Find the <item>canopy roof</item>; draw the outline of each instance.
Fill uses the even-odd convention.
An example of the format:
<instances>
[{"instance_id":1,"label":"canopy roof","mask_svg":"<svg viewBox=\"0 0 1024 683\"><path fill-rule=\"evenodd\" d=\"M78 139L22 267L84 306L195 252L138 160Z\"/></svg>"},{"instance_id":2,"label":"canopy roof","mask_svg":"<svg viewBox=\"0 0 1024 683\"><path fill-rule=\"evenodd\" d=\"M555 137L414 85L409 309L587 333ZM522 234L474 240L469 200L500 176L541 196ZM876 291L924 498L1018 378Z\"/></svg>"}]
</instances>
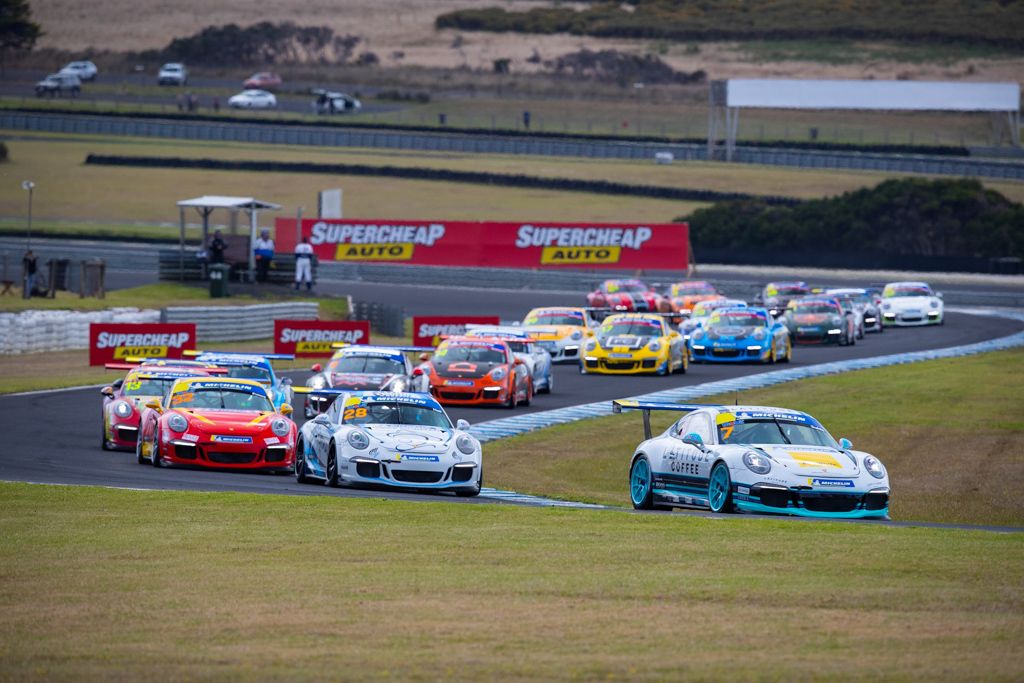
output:
<instances>
[{"instance_id":1,"label":"canopy roof","mask_svg":"<svg viewBox=\"0 0 1024 683\"><path fill-rule=\"evenodd\" d=\"M788 109L944 111L989 112L1018 112L1020 108L1020 85L1016 83L893 81L871 80L728 79L726 106Z\"/></svg>"},{"instance_id":2,"label":"canopy roof","mask_svg":"<svg viewBox=\"0 0 1024 683\"><path fill-rule=\"evenodd\" d=\"M241 197L208 195L176 202L179 207L190 207L212 209L220 209L267 210L278 210L282 207L277 204L250 197Z\"/></svg>"}]
</instances>

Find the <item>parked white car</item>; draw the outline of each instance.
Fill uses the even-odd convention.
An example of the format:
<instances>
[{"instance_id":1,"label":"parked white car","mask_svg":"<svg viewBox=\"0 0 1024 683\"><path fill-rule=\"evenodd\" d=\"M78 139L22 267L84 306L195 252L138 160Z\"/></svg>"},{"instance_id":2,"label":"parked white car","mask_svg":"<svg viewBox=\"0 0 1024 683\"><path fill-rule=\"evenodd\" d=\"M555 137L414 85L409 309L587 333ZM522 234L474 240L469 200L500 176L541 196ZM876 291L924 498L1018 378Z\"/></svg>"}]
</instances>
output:
<instances>
[{"instance_id":1,"label":"parked white car","mask_svg":"<svg viewBox=\"0 0 1024 683\"><path fill-rule=\"evenodd\" d=\"M265 90L246 90L229 98L228 105L233 108L242 109L272 109L277 107L277 101L275 95Z\"/></svg>"},{"instance_id":2,"label":"parked white car","mask_svg":"<svg viewBox=\"0 0 1024 683\"><path fill-rule=\"evenodd\" d=\"M188 74L187 69L184 64L178 63L168 63L163 65L159 71L157 80L159 85L183 86L187 84Z\"/></svg>"},{"instance_id":3,"label":"parked white car","mask_svg":"<svg viewBox=\"0 0 1024 683\"><path fill-rule=\"evenodd\" d=\"M356 98L341 92L318 89L311 91L315 98L312 104L313 110L318 114L331 114L347 112L356 112L362 108L361 102Z\"/></svg>"},{"instance_id":4,"label":"parked white car","mask_svg":"<svg viewBox=\"0 0 1024 683\"><path fill-rule=\"evenodd\" d=\"M881 304L883 324L887 326L916 326L937 324L944 325L944 307L941 293L934 292L928 284L923 282L894 282L884 285Z\"/></svg>"},{"instance_id":5,"label":"parked white car","mask_svg":"<svg viewBox=\"0 0 1024 683\"><path fill-rule=\"evenodd\" d=\"M59 72L63 74L74 74L82 81L91 81L95 80L98 74L98 69L94 63L90 61L84 60L82 61L73 61L64 66Z\"/></svg>"},{"instance_id":6,"label":"parked white car","mask_svg":"<svg viewBox=\"0 0 1024 683\"><path fill-rule=\"evenodd\" d=\"M697 506L724 513L733 511L782 514L822 518L887 518L890 495L888 473L880 461L871 454L854 450L848 439L835 440L814 417L799 411L773 407L688 405L625 400L613 401L613 411L639 410L644 413L645 440L637 446L629 467L630 500L635 508ZM660 435L651 436L649 413L654 410L686 413Z\"/></svg>"},{"instance_id":7,"label":"parked white car","mask_svg":"<svg viewBox=\"0 0 1024 683\"><path fill-rule=\"evenodd\" d=\"M66 94L74 97L78 95L80 91L81 83L80 79L74 73L55 73L47 76L43 79L36 83L35 88L36 95L40 97L47 96L63 96Z\"/></svg>"}]
</instances>

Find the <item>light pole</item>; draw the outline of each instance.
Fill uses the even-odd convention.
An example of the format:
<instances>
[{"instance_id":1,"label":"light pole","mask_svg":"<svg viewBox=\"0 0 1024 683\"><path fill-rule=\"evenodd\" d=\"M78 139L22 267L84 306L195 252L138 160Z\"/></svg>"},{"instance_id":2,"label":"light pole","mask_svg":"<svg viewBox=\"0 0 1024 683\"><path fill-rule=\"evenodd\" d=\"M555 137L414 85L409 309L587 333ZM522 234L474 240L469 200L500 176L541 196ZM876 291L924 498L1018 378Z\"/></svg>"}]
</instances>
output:
<instances>
[{"instance_id":1,"label":"light pole","mask_svg":"<svg viewBox=\"0 0 1024 683\"><path fill-rule=\"evenodd\" d=\"M28 191L27 244L26 250L31 250L32 213L32 207L33 191L35 186L34 182L28 180L22 181L22 189Z\"/></svg>"}]
</instances>

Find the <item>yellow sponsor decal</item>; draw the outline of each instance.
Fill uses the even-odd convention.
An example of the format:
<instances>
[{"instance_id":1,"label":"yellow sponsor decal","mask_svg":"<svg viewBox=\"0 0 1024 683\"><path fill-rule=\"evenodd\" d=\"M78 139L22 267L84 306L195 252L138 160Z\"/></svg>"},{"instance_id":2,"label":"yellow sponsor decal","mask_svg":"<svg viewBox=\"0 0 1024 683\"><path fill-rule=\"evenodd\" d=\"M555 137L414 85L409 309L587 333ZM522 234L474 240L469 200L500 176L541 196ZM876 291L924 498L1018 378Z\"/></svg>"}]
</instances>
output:
<instances>
[{"instance_id":1,"label":"yellow sponsor decal","mask_svg":"<svg viewBox=\"0 0 1024 683\"><path fill-rule=\"evenodd\" d=\"M790 452L789 454L792 459L800 463L800 467L828 466L837 468L841 468L841 464L831 455L822 453L804 452Z\"/></svg>"},{"instance_id":2,"label":"yellow sponsor decal","mask_svg":"<svg viewBox=\"0 0 1024 683\"><path fill-rule=\"evenodd\" d=\"M342 406L346 408L350 406L358 405L361 403L361 399L355 396L351 396L346 399L344 406Z\"/></svg>"},{"instance_id":3,"label":"yellow sponsor decal","mask_svg":"<svg viewBox=\"0 0 1024 683\"><path fill-rule=\"evenodd\" d=\"M166 357L168 352L168 346L124 346L115 348L114 359L125 359L133 357L144 358Z\"/></svg>"},{"instance_id":4,"label":"yellow sponsor decal","mask_svg":"<svg viewBox=\"0 0 1024 683\"><path fill-rule=\"evenodd\" d=\"M412 260L414 249L414 243L382 243L358 244L342 243L337 246L335 260L383 260L387 261Z\"/></svg>"},{"instance_id":5,"label":"yellow sponsor decal","mask_svg":"<svg viewBox=\"0 0 1024 683\"><path fill-rule=\"evenodd\" d=\"M730 424L736 422L736 417L733 413L725 412L726 413L721 413L716 416L716 423L719 425Z\"/></svg>"},{"instance_id":6,"label":"yellow sponsor decal","mask_svg":"<svg viewBox=\"0 0 1024 683\"><path fill-rule=\"evenodd\" d=\"M309 341L305 342L297 342L295 351L298 353L330 353L335 346L336 343L328 341Z\"/></svg>"},{"instance_id":7,"label":"yellow sponsor decal","mask_svg":"<svg viewBox=\"0 0 1024 683\"><path fill-rule=\"evenodd\" d=\"M619 262L622 247L616 246L594 247L561 247L549 246L542 249L541 264L549 265L566 264L603 264ZM615 291L609 285L609 291Z\"/></svg>"}]
</instances>

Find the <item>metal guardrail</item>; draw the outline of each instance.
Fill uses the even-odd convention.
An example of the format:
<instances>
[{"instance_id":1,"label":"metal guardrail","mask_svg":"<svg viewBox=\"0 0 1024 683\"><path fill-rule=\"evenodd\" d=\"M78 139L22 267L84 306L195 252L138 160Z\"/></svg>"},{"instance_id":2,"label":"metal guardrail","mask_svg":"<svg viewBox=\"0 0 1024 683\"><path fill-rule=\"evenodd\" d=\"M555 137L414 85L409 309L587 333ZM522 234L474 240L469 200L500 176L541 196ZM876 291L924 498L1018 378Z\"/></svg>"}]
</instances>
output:
<instances>
[{"instance_id":1,"label":"metal guardrail","mask_svg":"<svg viewBox=\"0 0 1024 683\"><path fill-rule=\"evenodd\" d=\"M292 145L401 149L469 153L653 160L658 152L671 152L679 161L708 160L707 147L701 144L627 142L471 135L322 128L253 123L191 122L5 111L0 113L0 128L69 134L113 135ZM753 148L737 147L735 160L742 163L789 166L806 168L852 169L1011 179L1024 179L1024 162L915 155L802 150L790 148Z\"/></svg>"},{"instance_id":2,"label":"metal guardrail","mask_svg":"<svg viewBox=\"0 0 1024 683\"><path fill-rule=\"evenodd\" d=\"M945 358L952 358L1024 346L1024 331L1010 335L978 343L939 349L833 362L749 375L732 379L682 387L625 398L647 401L682 402L695 401L704 397L767 387L787 382L857 370ZM552 426L611 414L609 400L477 423L469 431L482 442L505 438ZM1007 318L1024 322L1024 311L961 309L956 312Z\"/></svg>"},{"instance_id":3,"label":"metal guardrail","mask_svg":"<svg viewBox=\"0 0 1024 683\"><path fill-rule=\"evenodd\" d=\"M160 322L194 322L197 326L197 338L204 341L229 341L259 339L270 339L273 335L274 319L316 320L319 314L319 305L314 302L286 302L280 303L239 306L183 307L168 307L161 311Z\"/></svg>"}]
</instances>

